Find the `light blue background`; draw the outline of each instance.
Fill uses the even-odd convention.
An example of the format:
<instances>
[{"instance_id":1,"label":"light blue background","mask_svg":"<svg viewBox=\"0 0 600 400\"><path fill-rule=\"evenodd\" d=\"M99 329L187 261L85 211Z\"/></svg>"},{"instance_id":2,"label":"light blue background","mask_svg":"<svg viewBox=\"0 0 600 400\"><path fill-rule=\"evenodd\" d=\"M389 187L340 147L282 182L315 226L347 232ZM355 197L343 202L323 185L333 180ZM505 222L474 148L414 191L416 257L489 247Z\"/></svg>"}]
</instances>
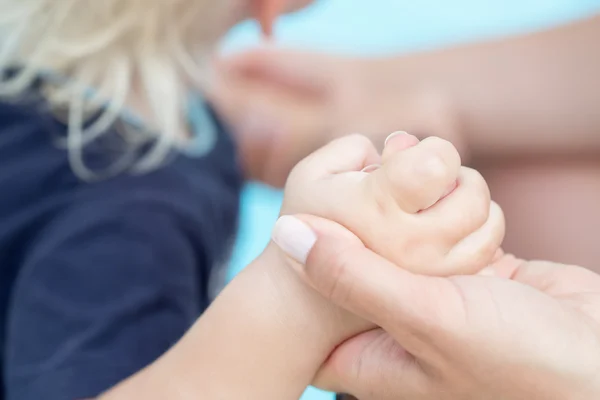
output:
<instances>
[{"instance_id":1,"label":"light blue background","mask_svg":"<svg viewBox=\"0 0 600 400\"><path fill-rule=\"evenodd\" d=\"M278 26L277 33L279 42L286 45L357 54L375 54L421 50L461 42L543 28L547 26L583 16L600 9L600 0L418 0L321 0L314 6L293 16L285 17ZM268 242L271 228L276 220L281 200L281 193L255 184L249 184L243 194L239 238L231 265L231 277L259 254ZM257 43L258 37L255 23L245 23L235 29L225 43L225 48L229 51L239 50ZM332 396L311 389L302 400L330 400Z\"/></svg>"}]
</instances>

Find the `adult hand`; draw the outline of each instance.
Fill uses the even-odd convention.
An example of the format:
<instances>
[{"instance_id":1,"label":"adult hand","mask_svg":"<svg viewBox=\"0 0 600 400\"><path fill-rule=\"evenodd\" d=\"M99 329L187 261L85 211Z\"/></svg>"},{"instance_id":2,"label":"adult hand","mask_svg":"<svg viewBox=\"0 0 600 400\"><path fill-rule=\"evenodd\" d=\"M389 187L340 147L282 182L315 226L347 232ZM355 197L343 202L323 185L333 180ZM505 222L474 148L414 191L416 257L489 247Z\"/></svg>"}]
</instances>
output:
<instances>
[{"instance_id":1,"label":"adult hand","mask_svg":"<svg viewBox=\"0 0 600 400\"><path fill-rule=\"evenodd\" d=\"M363 400L409 399L413 400L548 399L600 399L600 276L582 268L543 262L523 262L507 255L477 276L459 276L448 278L429 277L412 274L387 261L346 236L330 237L317 235L316 243L303 243L311 247L305 266L293 265L306 282L331 301L376 324L382 328L362 334L340 345L322 368L316 383L325 389L350 393Z\"/></svg>"},{"instance_id":2,"label":"adult hand","mask_svg":"<svg viewBox=\"0 0 600 400\"><path fill-rule=\"evenodd\" d=\"M211 99L232 124L240 145L249 176L276 186L283 185L288 174L295 164L312 152L337 137L354 132L366 135L377 145L382 146L388 133L399 130L409 131L420 137L437 136L451 141L464 154L464 147L458 133L458 122L450 101L439 91L410 80L409 66L398 67L396 59L375 59L338 56L273 48L263 48L240 54L220 61L217 66L217 78L210 92Z\"/></svg>"}]
</instances>

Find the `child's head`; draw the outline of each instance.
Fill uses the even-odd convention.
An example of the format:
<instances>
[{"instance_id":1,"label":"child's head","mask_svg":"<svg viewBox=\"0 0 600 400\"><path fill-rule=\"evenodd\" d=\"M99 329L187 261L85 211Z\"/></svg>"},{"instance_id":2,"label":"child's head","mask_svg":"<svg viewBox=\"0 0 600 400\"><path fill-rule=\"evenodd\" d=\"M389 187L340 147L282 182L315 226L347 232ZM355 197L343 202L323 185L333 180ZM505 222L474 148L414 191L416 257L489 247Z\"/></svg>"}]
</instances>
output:
<instances>
[{"instance_id":1,"label":"child's head","mask_svg":"<svg viewBox=\"0 0 600 400\"><path fill-rule=\"evenodd\" d=\"M18 67L19 73L3 80L0 84L0 93L5 97L18 97L42 71L55 71L69 78L71 83L51 88L46 92L50 105L74 113L88 111L101 105L109 105L104 109L115 118L124 105L137 104L154 128L162 133L160 140L165 144L171 144L184 133L185 103L190 85L201 85L206 80L208 60L217 41L233 24L247 17L264 16L266 26L281 10L310 3L306 0L0 0L0 70ZM75 127L69 127L85 134L81 126ZM89 87L94 88L95 96L89 96Z\"/></svg>"}]
</instances>

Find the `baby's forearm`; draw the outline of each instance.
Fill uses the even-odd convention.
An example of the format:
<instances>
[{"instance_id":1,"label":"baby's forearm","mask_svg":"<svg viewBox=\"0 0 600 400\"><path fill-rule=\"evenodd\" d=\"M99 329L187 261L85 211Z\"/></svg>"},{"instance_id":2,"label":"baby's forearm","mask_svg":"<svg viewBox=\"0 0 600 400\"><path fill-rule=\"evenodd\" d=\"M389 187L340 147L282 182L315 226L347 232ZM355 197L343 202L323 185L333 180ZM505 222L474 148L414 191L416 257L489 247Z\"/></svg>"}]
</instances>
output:
<instances>
[{"instance_id":1,"label":"baby's forearm","mask_svg":"<svg viewBox=\"0 0 600 400\"><path fill-rule=\"evenodd\" d=\"M235 279L223 292L189 332L171 351L150 367L101 398L105 400L135 399L154 400L164 399L183 400L201 398L279 400L298 399L340 338L330 334L328 327L335 319L335 309L327 304L324 299L302 282L292 270L285 266L277 249L270 248Z\"/></svg>"},{"instance_id":2,"label":"baby's forearm","mask_svg":"<svg viewBox=\"0 0 600 400\"><path fill-rule=\"evenodd\" d=\"M383 60L379 66L385 70L378 74L383 79L390 76L397 77L399 88L405 90L412 85L439 90L442 95L446 95L457 113L459 126L474 157L495 157L543 155L585 155L596 156L600 151L600 114L597 109L600 102L600 80L596 78L600 66L600 53L592 51L600 34L600 15L590 19L542 32L499 40Z\"/></svg>"},{"instance_id":3,"label":"baby's forearm","mask_svg":"<svg viewBox=\"0 0 600 400\"><path fill-rule=\"evenodd\" d=\"M215 394L214 398L229 399L248 398L282 400L299 398L330 351L331 344L319 337L322 329L312 312L320 305L318 295L300 281L290 269L285 266L276 248L270 248L234 280L224 291L182 342L189 350L172 356L173 364L178 366L187 365L191 393ZM195 376L211 377L208 382L199 381ZM223 395L222 384L227 386L227 395ZM225 373L221 380L220 373Z\"/></svg>"}]
</instances>

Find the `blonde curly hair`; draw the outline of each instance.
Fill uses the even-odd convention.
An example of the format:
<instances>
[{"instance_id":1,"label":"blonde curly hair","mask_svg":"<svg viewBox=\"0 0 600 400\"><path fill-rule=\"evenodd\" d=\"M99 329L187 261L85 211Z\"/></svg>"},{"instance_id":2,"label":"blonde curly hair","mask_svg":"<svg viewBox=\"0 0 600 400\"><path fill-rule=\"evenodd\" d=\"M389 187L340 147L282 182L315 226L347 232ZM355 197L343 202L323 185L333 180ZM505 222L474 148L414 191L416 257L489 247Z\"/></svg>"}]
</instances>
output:
<instances>
[{"instance_id":1,"label":"blonde curly hair","mask_svg":"<svg viewBox=\"0 0 600 400\"><path fill-rule=\"evenodd\" d=\"M126 105L133 101L141 103L154 118L149 122L156 143L151 151L136 163L139 170L148 170L159 165L173 146L181 143L187 99L191 85L203 86L207 77L208 57L219 38L235 21L244 16L244 3L237 0L0 0L0 72L16 67L17 74L4 74L0 84L0 95L6 98L19 98L46 70L67 77L65 81L43 90L51 108L65 111L69 129L67 141L72 166L81 177L93 179L96 174L86 167L80 156L82 148L99 137L116 121ZM101 113L91 124L86 125L88 116ZM142 95L135 99L130 98L134 90Z\"/></svg>"}]
</instances>

